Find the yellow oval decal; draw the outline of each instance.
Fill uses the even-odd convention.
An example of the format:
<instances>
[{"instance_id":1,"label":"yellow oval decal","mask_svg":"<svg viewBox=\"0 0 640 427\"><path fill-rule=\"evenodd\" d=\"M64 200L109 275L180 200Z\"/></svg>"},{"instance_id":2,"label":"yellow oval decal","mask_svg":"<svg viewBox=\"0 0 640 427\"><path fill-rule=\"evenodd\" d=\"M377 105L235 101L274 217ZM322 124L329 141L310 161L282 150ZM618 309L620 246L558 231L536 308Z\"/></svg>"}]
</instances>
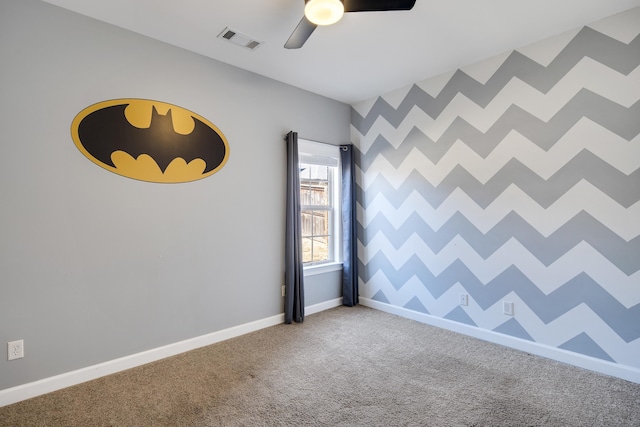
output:
<instances>
[{"instance_id":1,"label":"yellow oval decal","mask_svg":"<svg viewBox=\"0 0 640 427\"><path fill-rule=\"evenodd\" d=\"M212 175L224 166L229 156L229 148L227 140L220 130L208 120L197 114L183 108L163 102L141 99L116 99L93 104L77 114L72 123L71 131L73 140L78 149L90 160L105 169L123 176L144 181L164 183L176 183L194 181Z\"/></svg>"}]
</instances>

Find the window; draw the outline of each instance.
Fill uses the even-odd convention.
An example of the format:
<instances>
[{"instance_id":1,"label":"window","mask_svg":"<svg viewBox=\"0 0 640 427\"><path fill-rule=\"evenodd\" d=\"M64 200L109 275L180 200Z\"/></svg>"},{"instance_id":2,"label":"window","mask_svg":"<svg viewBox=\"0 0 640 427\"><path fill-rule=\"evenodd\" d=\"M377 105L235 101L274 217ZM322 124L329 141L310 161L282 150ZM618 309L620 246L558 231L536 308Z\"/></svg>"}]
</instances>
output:
<instances>
[{"instance_id":1,"label":"window","mask_svg":"<svg viewBox=\"0 0 640 427\"><path fill-rule=\"evenodd\" d=\"M307 266L340 261L339 250L340 201L339 188L340 179L339 162L339 147L310 141L299 140L299 147L301 214L303 264Z\"/></svg>"},{"instance_id":2,"label":"window","mask_svg":"<svg viewBox=\"0 0 640 427\"><path fill-rule=\"evenodd\" d=\"M333 168L329 166L300 162L302 239L303 262L326 262L335 259L331 243L335 220L333 212L332 194Z\"/></svg>"}]
</instances>

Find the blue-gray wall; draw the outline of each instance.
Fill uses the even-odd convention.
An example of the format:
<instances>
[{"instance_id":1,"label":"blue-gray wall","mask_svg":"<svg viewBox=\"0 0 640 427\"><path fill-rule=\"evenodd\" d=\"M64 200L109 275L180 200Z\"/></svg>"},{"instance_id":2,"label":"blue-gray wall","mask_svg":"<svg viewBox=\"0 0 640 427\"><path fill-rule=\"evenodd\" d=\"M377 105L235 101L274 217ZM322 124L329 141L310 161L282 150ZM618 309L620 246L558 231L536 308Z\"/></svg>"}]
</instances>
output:
<instances>
[{"instance_id":1,"label":"blue-gray wall","mask_svg":"<svg viewBox=\"0 0 640 427\"><path fill-rule=\"evenodd\" d=\"M352 106L352 141L359 147L359 249L361 294L368 299L417 312L629 367L637 372L640 364L640 12L640 7L585 27ZM515 302L515 316L503 315L502 301ZM469 305L459 306L459 293L469 294Z\"/></svg>"},{"instance_id":2,"label":"blue-gray wall","mask_svg":"<svg viewBox=\"0 0 640 427\"><path fill-rule=\"evenodd\" d=\"M26 358L10 362L0 356L0 390L282 313L281 285L284 277L284 245L285 133L293 129L305 138L337 144L349 141L349 106L342 104L34 0L0 1L0 222L0 344L24 338ZM193 183L164 185L136 181L106 171L86 159L74 145L69 132L72 119L82 108L103 100L134 97L159 100L187 108L212 121L228 138L231 155L225 167L213 176ZM328 280L311 282L328 289L310 289L311 304L340 296L338 276L331 273Z\"/></svg>"}]
</instances>

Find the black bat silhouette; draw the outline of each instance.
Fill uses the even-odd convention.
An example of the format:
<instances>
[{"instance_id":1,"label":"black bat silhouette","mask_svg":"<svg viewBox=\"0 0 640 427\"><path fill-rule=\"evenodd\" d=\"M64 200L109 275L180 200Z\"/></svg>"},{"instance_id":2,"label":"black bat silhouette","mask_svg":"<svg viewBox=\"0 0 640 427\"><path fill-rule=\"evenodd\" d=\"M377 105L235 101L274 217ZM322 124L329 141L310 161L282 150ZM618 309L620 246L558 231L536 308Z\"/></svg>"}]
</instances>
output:
<instances>
[{"instance_id":1,"label":"black bat silhouette","mask_svg":"<svg viewBox=\"0 0 640 427\"><path fill-rule=\"evenodd\" d=\"M211 171L222 163L226 154L225 144L219 134L197 118L192 117L195 123L194 129L189 135L184 135L174 132L170 108L165 116L159 114L155 107L152 107L152 116L149 128L138 128L130 124L123 112L129 104L123 104L103 108L92 112L83 119L78 126L78 137L89 154L106 165L115 167L111 159L111 154L115 151L121 150L136 158L142 154L147 154L157 163L163 173L173 159L180 157L188 163L197 158L202 159L206 164L203 174Z\"/></svg>"}]
</instances>

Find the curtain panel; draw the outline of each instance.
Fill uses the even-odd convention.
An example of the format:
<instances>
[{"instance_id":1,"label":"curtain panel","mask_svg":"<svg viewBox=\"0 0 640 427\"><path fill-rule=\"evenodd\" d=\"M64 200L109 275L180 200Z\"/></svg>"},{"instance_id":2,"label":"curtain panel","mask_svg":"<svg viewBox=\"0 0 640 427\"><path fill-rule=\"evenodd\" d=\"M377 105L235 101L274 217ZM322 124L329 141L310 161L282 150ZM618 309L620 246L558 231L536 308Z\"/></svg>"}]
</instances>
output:
<instances>
[{"instance_id":1,"label":"curtain panel","mask_svg":"<svg viewBox=\"0 0 640 427\"><path fill-rule=\"evenodd\" d=\"M340 146L342 184L342 220L343 228L342 232L343 244L343 282L342 286L343 298L343 305L350 306L354 306L358 304L358 282L357 259L356 214L356 203L355 188L356 190L354 148L352 144Z\"/></svg>"},{"instance_id":2,"label":"curtain panel","mask_svg":"<svg viewBox=\"0 0 640 427\"><path fill-rule=\"evenodd\" d=\"M298 146L298 133L291 131L286 135L287 148L286 210L285 243L285 290L284 305L285 323L289 324L293 321L299 323L304 321L304 279L302 259L301 238L300 182L299 173Z\"/></svg>"}]
</instances>

